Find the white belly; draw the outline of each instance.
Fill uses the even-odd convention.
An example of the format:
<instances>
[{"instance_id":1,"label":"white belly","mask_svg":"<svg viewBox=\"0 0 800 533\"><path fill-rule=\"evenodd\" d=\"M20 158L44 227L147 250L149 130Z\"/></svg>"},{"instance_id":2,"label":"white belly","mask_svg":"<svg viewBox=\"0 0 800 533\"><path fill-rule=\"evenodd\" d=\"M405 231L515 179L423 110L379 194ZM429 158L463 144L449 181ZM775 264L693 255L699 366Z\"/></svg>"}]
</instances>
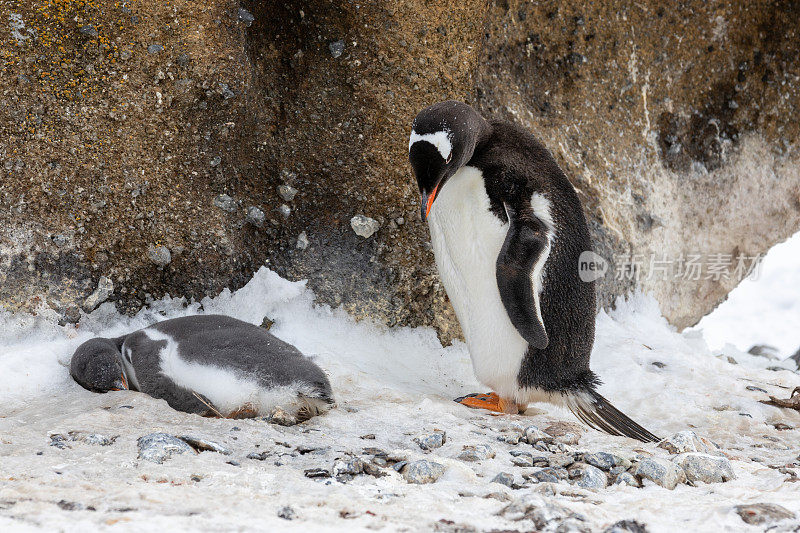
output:
<instances>
[{"instance_id":1,"label":"white belly","mask_svg":"<svg viewBox=\"0 0 800 533\"><path fill-rule=\"evenodd\" d=\"M473 167L463 167L443 185L433 205L428 218L435 257L440 276L464 332L476 377L503 397L514 398L519 396L517 376L528 345L511 323L501 299L496 280L496 261L510 225L503 223L489 211L490 202L485 190L481 171Z\"/></svg>"}]
</instances>

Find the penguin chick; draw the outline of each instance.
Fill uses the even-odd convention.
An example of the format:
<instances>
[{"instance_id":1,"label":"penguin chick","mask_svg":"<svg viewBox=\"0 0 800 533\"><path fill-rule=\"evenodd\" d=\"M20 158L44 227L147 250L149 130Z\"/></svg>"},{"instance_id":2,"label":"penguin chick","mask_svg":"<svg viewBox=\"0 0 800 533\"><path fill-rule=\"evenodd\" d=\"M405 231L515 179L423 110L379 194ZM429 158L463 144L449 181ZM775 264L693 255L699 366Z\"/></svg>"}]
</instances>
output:
<instances>
[{"instance_id":1,"label":"penguin chick","mask_svg":"<svg viewBox=\"0 0 800 533\"><path fill-rule=\"evenodd\" d=\"M477 378L495 392L456 399L467 406L509 413L521 412L531 402L544 401L568 407L575 415L590 426L614 435L623 435L647 442L660 440L612 406L596 391L599 380L589 367L595 324L595 284L579 278L579 256L592 248L587 224L576 192L547 149L521 126L498 120L487 121L466 104L448 100L423 109L414 120L409 142L409 158L421 195L421 217L428 222L438 271L463 331Z\"/></svg>"}]
</instances>

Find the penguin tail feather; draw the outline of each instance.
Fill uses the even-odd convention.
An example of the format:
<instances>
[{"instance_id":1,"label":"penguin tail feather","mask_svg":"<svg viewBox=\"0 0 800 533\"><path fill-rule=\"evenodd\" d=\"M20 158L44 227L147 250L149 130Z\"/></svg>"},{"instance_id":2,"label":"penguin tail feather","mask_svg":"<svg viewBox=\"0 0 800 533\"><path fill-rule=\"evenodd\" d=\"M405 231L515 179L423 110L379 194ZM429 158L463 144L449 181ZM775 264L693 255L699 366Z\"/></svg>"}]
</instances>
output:
<instances>
[{"instance_id":1,"label":"penguin tail feather","mask_svg":"<svg viewBox=\"0 0 800 533\"><path fill-rule=\"evenodd\" d=\"M583 390L565 394L566 405L576 417L592 428L616 436L624 436L644 442L659 442L661 439L631 419L612 405L608 400L594 390Z\"/></svg>"}]
</instances>

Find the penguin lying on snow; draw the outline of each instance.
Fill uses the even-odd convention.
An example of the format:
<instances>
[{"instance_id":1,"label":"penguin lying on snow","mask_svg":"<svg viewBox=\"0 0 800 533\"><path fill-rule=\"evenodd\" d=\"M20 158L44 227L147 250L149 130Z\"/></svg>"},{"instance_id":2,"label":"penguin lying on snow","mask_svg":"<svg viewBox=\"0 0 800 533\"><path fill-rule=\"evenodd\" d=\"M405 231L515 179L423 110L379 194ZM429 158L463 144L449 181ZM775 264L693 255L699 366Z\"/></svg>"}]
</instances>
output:
<instances>
[{"instance_id":1,"label":"penguin lying on snow","mask_svg":"<svg viewBox=\"0 0 800 533\"><path fill-rule=\"evenodd\" d=\"M579 278L579 255L591 249L589 232L577 194L547 149L523 128L509 122L485 120L469 106L453 100L432 105L419 113L413 123L408 154L421 194L422 219L428 221L437 268L463 330L477 378L496 392L485 395L471 395L457 400L467 406L509 413L518 413L531 402L544 401L564 405L588 425L614 435L623 435L646 442L660 440L612 406L596 389L599 380L589 367L595 324L595 285Z\"/></svg>"},{"instance_id":2,"label":"penguin lying on snow","mask_svg":"<svg viewBox=\"0 0 800 533\"><path fill-rule=\"evenodd\" d=\"M98 392L126 389L136 390L166 401L173 408L184 412L235 418L267 416L278 406L301 421L327 411L333 403L330 384L323 371L294 347L273 336L264 329L230 317L218 315L199 315L166 320L116 339L94 338L80 345L71 359L70 373L75 381L86 389Z\"/></svg>"}]
</instances>

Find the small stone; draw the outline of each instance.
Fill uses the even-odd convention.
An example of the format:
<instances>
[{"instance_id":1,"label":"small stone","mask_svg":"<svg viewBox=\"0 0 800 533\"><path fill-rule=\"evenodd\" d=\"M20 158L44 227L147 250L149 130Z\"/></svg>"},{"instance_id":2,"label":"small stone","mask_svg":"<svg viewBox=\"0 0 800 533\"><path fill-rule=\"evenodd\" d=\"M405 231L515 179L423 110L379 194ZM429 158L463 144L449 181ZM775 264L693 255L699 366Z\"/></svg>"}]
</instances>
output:
<instances>
[{"instance_id":1,"label":"small stone","mask_svg":"<svg viewBox=\"0 0 800 533\"><path fill-rule=\"evenodd\" d=\"M556 468L561 467L566 467L574 463L574 459L572 456L565 454L554 454L548 459L549 466Z\"/></svg>"},{"instance_id":2,"label":"small stone","mask_svg":"<svg viewBox=\"0 0 800 533\"><path fill-rule=\"evenodd\" d=\"M677 457L673 460L682 467L685 473L687 478L690 482L719 483L735 479L735 475L730 462L727 458L700 453L687 453Z\"/></svg>"},{"instance_id":3,"label":"small stone","mask_svg":"<svg viewBox=\"0 0 800 533\"><path fill-rule=\"evenodd\" d=\"M81 34L92 37L96 37L99 35L98 31L95 26L91 25L84 25L79 30Z\"/></svg>"},{"instance_id":4,"label":"small stone","mask_svg":"<svg viewBox=\"0 0 800 533\"><path fill-rule=\"evenodd\" d=\"M149 54L157 54L163 51L164 49L162 45L158 44L150 44L147 49Z\"/></svg>"},{"instance_id":5,"label":"small stone","mask_svg":"<svg viewBox=\"0 0 800 533\"><path fill-rule=\"evenodd\" d=\"M139 438L137 442L139 452L138 457L141 459L151 461L159 464L176 454L181 454L194 451L186 442L166 433L152 433Z\"/></svg>"},{"instance_id":6,"label":"small stone","mask_svg":"<svg viewBox=\"0 0 800 533\"><path fill-rule=\"evenodd\" d=\"M613 485L619 485L623 484L639 488L640 484L634 475L626 471L618 474L615 479Z\"/></svg>"},{"instance_id":7,"label":"small stone","mask_svg":"<svg viewBox=\"0 0 800 533\"><path fill-rule=\"evenodd\" d=\"M230 455L231 451L216 442L202 438L193 436L179 436L180 439L188 444L198 452L207 451L220 453L223 455Z\"/></svg>"},{"instance_id":8,"label":"small stone","mask_svg":"<svg viewBox=\"0 0 800 533\"><path fill-rule=\"evenodd\" d=\"M567 469L547 467L532 473L528 477L540 483L547 482L557 483L562 480L568 479L568 474L566 470Z\"/></svg>"},{"instance_id":9,"label":"small stone","mask_svg":"<svg viewBox=\"0 0 800 533\"><path fill-rule=\"evenodd\" d=\"M271 454L270 452L266 451L262 452L253 452L249 453L246 457L249 459L255 460L262 461L266 460Z\"/></svg>"},{"instance_id":10,"label":"small stone","mask_svg":"<svg viewBox=\"0 0 800 533\"><path fill-rule=\"evenodd\" d=\"M220 156L216 156L211 159L210 163L209 163L212 168L219 166L221 163L222 159Z\"/></svg>"},{"instance_id":11,"label":"small stone","mask_svg":"<svg viewBox=\"0 0 800 533\"><path fill-rule=\"evenodd\" d=\"M298 192L298 190L291 186L283 184L278 187L278 193L282 199L288 202L292 201Z\"/></svg>"},{"instance_id":12,"label":"small stone","mask_svg":"<svg viewBox=\"0 0 800 533\"><path fill-rule=\"evenodd\" d=\"M527 426L523 431L522 435L524 440L528 443L532 445L541 440L546 440L551 438L540 430L535 426Z\"/></svg>"},{"instance_id":13,"label":"small stone","mask_svg":"<svg viewBox=\"0 0 800 533\"><path fill-rule=\"evenodd\" d=\"M512 434L506 434L498 436L497 439L498 441L503 442L514 445L518 444L520 442L521 436L516 433Z\"/></svg>"},{"instance_id":14,"label":"small stone","mask_svg":"<svg viewBox=\"0 0 800 533\"><path fill-rule=\"evenodd\" d=\"M68 511L77 511L82 510L86 507L82 504L77 502L72 502L65 500L60 500L57 504L60 509Z\"/></svg>"},{"instance_id":15,"label":"small stone","mask_svg":"<svg viewBox=\"0 0 800 533\"><path fill-rule=\"evenodd\" d=\"M83 307L86 312L90 312L110 297L114 290L114 284L110 278L104 276L99 279L96 290L88 297L84 301Z\"/></svg>"},{"instance_id":16,"label":"small stone","mask_svg":"<svg viewBox=\"0 0 800 533\"><path fill-rule=\"evenodd\" d=\"M71 305L64 310L63 317L65 323L75 324L80 321L81 315L80 309L76 305Z\"/></svg>"},{"instance_id":17,"label":"small stone","mask_svg":"<svg viewBox=\"0 0 800 533\"><path fill-rule=\"evenodd\" d=\"M219 89L224 99L224 100L228 100L234 97L235 97L235 93L231 90L228 84L224 83L219 83Z\"/></svg>"},{"instance_id":18,"label":"small stone","mask_svg":"<svg viewBox=\"0 0 800 533\"><path fill-rule=\"evenodd\" d=\"M314 468L312 469L308 469L304 470L304 475L309 478L331 477L331 473L329 470L320 468Z\"/></svg>"},{"instance_id":19,"label":"small stone","mask_svg":"<svg viewBox=\"0 0 800 533\"><path fill-rule=\"evenodd\" d=\"M284 426L293 426L298 424L297 418L278 407L274 409L272 413L266 417L265 416L265 421L270 422L268 423Z\"/></svg>"},{"instance_id":20,"label":"small stone","mask_svg":"<svg viewBox=\"0 0 800 533\"><path fill-rule=\"evenodd\" d=\"M671 454L677 454L690 452L713 453L717 451L719 447L708 439L700 437L693 431L688 430L677 433L662 441L658 445L658 447L666 450Z\"/></svg>"},{"instance_id":21,"label":"small stone","mask_svg":"<svg viewBox=\"0 0 800 533\"><path fill-rule=\"evenodd\" d=\"M290 216L291 212L291 208L287 205L285 204L281 204L283 205L279 206L278 210L280 213L284 218L288 218Z\"/></svg>"},{"instance_id":22,"label":"small stone","mask_svg":"<svg viewBox=\"0 0 800 533\"><path fill-rule=\"evenodd\" d=\"M71 440L76 442L80 442L91 445L106 446L112 445L116 440L118 436L108 437L108 436L96 433L91 433L72 431L68 433Z\"/></svg>"},{"instance_id":23,"label":"small stone","mask_svg":"<svg viewBox=\"0 0 800 533\"><path fill-rule=\"evenodd\" d=\"M342 40L338 40L329 43L328 47L332 57L337 58L341 56L344 51L345 47L345 42Z\"/></svg>"},{"instance_id":24,"label":"small stone","mask_svg":"<svg viewBox=\"0 0 800 533\"><path fill-rule=\"evenodd\" d=\"M251 26L255 19L252 13L251 13L246 9L242 7L238 7L238 19L244 23L247 27Z\"/></svg>"},{"instance_id":25,"label":"small stone","mask_svg":"<svg viewBox=\"0 0 800 533\"><path fill-rule=\"evenodd\" d=\"M629 519L617 522L604 530L603 533L649 533L645 525L635 520Z\"/></svg>"},{"instance_id":26,"label":"small stone","mask_svg":"<svg viewBox=\"0 0 800 533\"><path fill-rule=\"evenodd\" d=\"M502 484L508 487L513 488L514 481L514 477L512 474L504 472L499 472L490 482Z\"/></svg>"},{"instance_id":27,"label":"small stone","mask_svg":"<svg viewBox=\"0 0 800 533\"><path fill-rule=\"evenodd\" d=\"M163 267L170 263L171 259L171 253L168 247L161 245L156 246L150 246L148 249L148 257L150 261L151 261L160 267Z\"/></svg>"},{"instance_id":28,"label":"small stone","mask_svg":"<svg viewBox=\"0 0 800 533\"><path fill-rule=\"evenodd\" d=\"M67 443L68 439L66 435L60 434L51 434L50 436L51 440L50 445L59 449L69 449L72 447Z\"/></svg>"},{"instance_id":29,"label":"small stone","mask_svg":"<svg viewBox=\"0 0 800 533\"><path fill-rule=\"evenodd\" d=\"M237 207L237 203L233 198L226 194L221 194L216 197L213 202L215 206L227 212L232 212L236 211Z\"/></svg>"},{"instance_id":30,"label":"small stone","mask_svg":"<svg viewBox=\"0 0 800 533\"><path fill-rule=\"evenodd\" d=\"M408 483L419 484L435 483L444 473L447 467L439 463L425 460L418 460L408 463L401 473Z\"/></svg>"},{"instance_id":31,"label":"small stone","mask_svg":"<svg viewBox=\"0 0 800 533\"><path fill-rule=\"evenodd\" d=\"M132 52L128 50L122 50L120 53L120 59L123 61L128 61L132 56Z\"/></svg>"},{"instance_id":32,"label":"small stone","mask_svg":"<svg viewBox=\"0 0 800 533\"><path fill-rule=\"evenodd\" d=\"M310 244L310 242L306 233L307 232L301 232L298 236L296 245L296 249L303 250L307 249Z\"/></svg>"},{"instance_id":33,"label":"small stone","mask_svg":"<svg viewBox=\"0 0 800 533\"><path fill-rule=\"evenodd\" d=\"M364 461L359 458L355 458L350 460L335 460L332 471L334 477L344 474L353 475L357 475L363 473L364 469Z\"/></svg>"},{"instance_id":34,"label":"small stone","mask_svg":"<svg viewBox=\"0 0 800 533\"><path fill-rule=\"evenodd\" d=\"M265 214L259 207L252 206L247 209L246 222L250 224L258 227L262 226L265 220Z\"/></svg>"},{"instance_id":35,"label":"small stone","mask_svg":"<svg viewBox=\"0 0 800 533\"><path fill-rule=\"evenodd\" d=\"M520 455L512 457L511 461L514 465L524 467L529 467L534 466L533 458L530 453L526 455Z\"/></svg>"},{"instance_id":36,"label":"small stone","mask_svg":"<svg viewBox=\"0 0 800 533\"><path fill-rule=\"evenodd\" d=\"M292 520L296 517L296 513L290 506L285 506L277 511L277 516L285 520Z\"/></svg>"},{"instance_id":37,"label":"small stone","mask_svg":"<svg viewBox=\"0 0 800 533\"><path fill-rule=\"evenodd\" d=\"M488 459L495 457L495 453L492 448L486 445L478 445L474 446L465 446L462 452L456 457L459 459L470 462L475 462Z\"/></svg>"},{"instance_id":38,"label":"small stone","mask_svg":"<svg viewBox=\"0 0 800 533\"><path fill-rule=\"evenodd\" d=\"M605 473L600 469L594 466L586 464L578 467L579 473L576 482L578 486L585 488L605 488L607 484L607 478Z\"/></svg>"},{"instance_id":39,"label":"small stone","mask_svg":"<svg viewBox=\"0 0 800 533\"><path fill-rule=\"evenodd\" d=\"M734 508L744 522L753 525L759 525L772 523L787 519L791 519L795 518L795 514L791 511L777 504L765 503L754 503L756 504L739 505Z\"/></svg>"},{"instance_id":40,"label":"small stone","mask_svg":"<svg viewBox=\"0 0 800 533\"><path fill-rule=\"evenodd\" d=\"M434 433L417 437L413 439L422 450L432 450L443 446L446 442L446 433L441 431L435 431Z\"/></svg>"},{"instance_id":41,"label":"small stone","mask_svg":"<svg viewBox=\"0 0 800 533\"><path fill-rule=\"evenodd\" d=\"M686 476L682 468L673 462L666 459L653 457L643 459L636 468L635 475L652 481L658 485L671 490L675 488L678 484L686 481Z\"/></svg>"},{"instance_id":42,"label":"small stone","mask_svg":"<svg viewBox=\"0 0 800 533\"><path fill-rule=\"evenodd\" d=\"M585 454L583 458L585 462L602 470L608 471L615 467L620 466L624 467L626 469L631 466L631 462L628 460L618 456L604 452L598 452L591 454Z\"/></svg>"},{"instance_id":43,"label":"small stone","mask_svg":"<svg viewBox=\"0 0 800 533\"><path fill-rule=\"evenodd\" d=\"M354 232L359 236L366 238L370 237L380 229L380 224L374 219L359 214L350 219L350 224Z\"/></svg>"}]
</instances>

